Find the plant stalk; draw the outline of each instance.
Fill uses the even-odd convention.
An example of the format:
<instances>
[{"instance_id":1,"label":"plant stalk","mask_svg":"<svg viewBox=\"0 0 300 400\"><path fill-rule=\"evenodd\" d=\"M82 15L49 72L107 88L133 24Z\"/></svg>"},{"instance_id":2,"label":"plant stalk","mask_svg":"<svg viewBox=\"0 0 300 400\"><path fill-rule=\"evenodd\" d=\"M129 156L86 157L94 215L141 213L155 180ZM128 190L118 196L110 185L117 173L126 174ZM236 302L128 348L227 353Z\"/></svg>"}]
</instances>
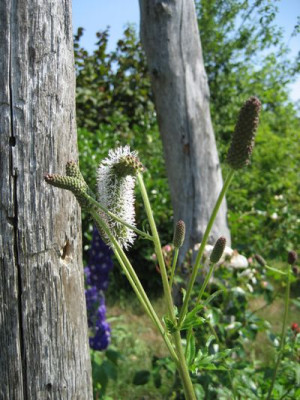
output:
<instances>
[{"instance_id":1,"label":"plant stalk","mask_svg":"<svg viewBox=\"0 0 300 400\"><path fill-rule=\"evenodd\" d=\"M198 296L196 301L196 305L201 301L203 294L212 275L216 264L211 264L208 272L202 285Z\"/></svg>"},{"instance_id":2,"label":"plant stalk","mask_svg":"<svg viewBox=\"0 0 300 400\"><path fill-rule=\"evenodd\" d=\"M143 307L161 334L172 357L176 364L178 364L178 358L170 341L169 338L149 300L132 266L115 237L111 233L108 227L96 212L90 211L91 214L96 224L100 226L105 232L109 238L113 246L114 252L125 274Z\"/></svg>"},{"instance_id":3,"label":"plant stalk","mask_svg":"<svg viewBox=\"0 0 300 400\"><path fill-rule=\"evenodd\" d=\"M156 253L161 273L164 293L167 304L169 316L174 325L176 326L176 319L174 311L174 307L169 284L164 260L161 248L161 245L152 210L142 176L139 172L137 178L140 188L151 230ZM186 362L181 341L180 331L178 329L172 334L178 359L177 367L179 371L183 385L186 400L196 400L196 398L193 386Z\"/></svg>"},{"instance_id":4,"label":"plant stalk","mask_svg":"<svg viewBox=\"0 0 300 400\"><path fill-rule=\"evenodd\" d=\"M201 243L196 259L192 272L191 278L190 278L183 305L180 314L178 323L179 327L180 327L186 315L188 309L188 305L191 295L191 294L196 278L200 264L209 235L215 219L217 215L219 209L231 182L235 172L232 168L227 176L222 189L219 195L213 210L207 226L201 242Z\"/></svg>"},{"instance_id":5,"label":"plant stalk","mask_svg":"<svg viewBox=\"0 0 300 400\"><path fill-rule=\"evenodd\" d=\"M175 246L174 256L172 266L170 280L169 282L170 290L172 290L173 281L176 268L179 251L179 248L176 248Z\"/></svg>"},{"instance_id":6,"label":"plant stalk","mask_svg":"<svg viewBox=\"0 0 300 400\"><path fill-rule=\"evenodd\" d=\"M285 302L284 315L282 327L280 345L277 359L272 379L267 398L267 400L270 400L274 386L279 366L282 356L285 339L285 337L287 321L289 305L290 291L290 284L291 270L290 265L288 265L287 276L287 283L285 295Z\"/></svg>"}]
</instances>

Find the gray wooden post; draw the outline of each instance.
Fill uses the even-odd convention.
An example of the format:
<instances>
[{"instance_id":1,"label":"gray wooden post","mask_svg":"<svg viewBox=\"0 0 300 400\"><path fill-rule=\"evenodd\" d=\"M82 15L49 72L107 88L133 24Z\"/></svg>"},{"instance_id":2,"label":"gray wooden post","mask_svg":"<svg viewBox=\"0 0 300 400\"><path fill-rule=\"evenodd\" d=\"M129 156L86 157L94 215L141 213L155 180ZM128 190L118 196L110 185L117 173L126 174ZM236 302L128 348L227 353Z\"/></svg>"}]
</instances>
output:
<instances>
[{"instance_id":1,"label":"gray wooden post","mask_svg":"<svg viewBox=\"0 0 300 400\"><path fill-rule=\"evenodd\" d=\"M196 243L200 242L208 221L212 209L222 186L222 176L209 109L209 90L204 65L195 9L194 0L139 0L141 15L141 38L146 54L151 79L160 131L162 138L174 214L175 224L180 218L186 222L186 239L183 249L191 248ZM227 243L230 244L230 233L227 226L226 213L227 208L224 200L212 230L210 241L214 241L221 235L227 237Z\"/></svg>"},{"instance_id":2,"label":"gray wooden post","mask_svg":"<svg viewBox=\"0 0 300 400\"><path fill-rule=\"evenodd\" d=\"M77 158L75 112L75 82L71 17L71 2L55 0L1 0L0 5L0 400L11 400L75 399L83 400L92 398L90 364L88 342L81 248L81 218L79 209L73 194L48 186L43 179L44 172L63 172L66 161Z\"/></svg>"}]
</instances>

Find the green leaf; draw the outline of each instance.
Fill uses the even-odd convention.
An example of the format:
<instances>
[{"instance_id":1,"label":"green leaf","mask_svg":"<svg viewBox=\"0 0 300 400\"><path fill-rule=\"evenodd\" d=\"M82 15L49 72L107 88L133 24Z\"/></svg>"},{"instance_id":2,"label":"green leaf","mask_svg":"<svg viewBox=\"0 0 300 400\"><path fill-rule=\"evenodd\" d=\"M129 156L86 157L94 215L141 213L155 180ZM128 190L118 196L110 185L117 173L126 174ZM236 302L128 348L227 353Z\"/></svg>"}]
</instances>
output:
<instances>
[{"instance_id":1,"label":"green leaf","mask_svg":"<svg viewBox=\"0 0 300 400\"><path fill-rule=\"evenodd\" d=\"M173 322L171 321L169 317L165 316L163 317L163 321L166 327L168 332L172 334L172 333L176 332L177 329Z\"/></svg>"},{"instance_id":2,"label":"green leaf","mask_svg":"<svg viewBox=\"0 0 300 400\"><path fill-rule=\"evenodd\" d=\"M154 384L156 388L160 388L162 383L162 381L161 376L159 371L158 370L153 373L153 378Z\"/></svg>"},{"instance_id":3,"label":"green leaf","mask_svg":"<svg viewBox=\"0 0 300 400\"><path fill-rule=\"evenodd\" d=\"M119 359L123 357L122 356L118 351L110 349L108 349L105 353L107 358L115 365L117 365Z\"/></svg>"},{"instance_id":4,"label":"green leaf","mask_svg":"<svg viewBox=\"0 0 300 400\"><path fill-rule=\"evenodd\" d=\"M205 319L201 317L195 316L191 316L193 317L187 318L185 319L180 329L181 330L188 330L201 325L205 322Z\"/></svg>"},{"instance_id":5,"label":"green leaf","mask_svg":"<svg viewBox=\"0 0 300 400\"><path fill-rule=\"evenodd\" d=\"M225 291L222 289L219 290L210 295L203 303L204 306L207 306L214 298L218 296Z\"/></svg>"},{"instance_id":6,"label":"green leaf","mask_svg":"<svg viewBox=\"0 0 300 400\"><path fill-rule=\"evenodd\" d=\"M136 373L133 379L133 384L136 385L144 385L148 383L150 378L150 372L147 370L141 370L137 372Z\"/></svg>"},{"instance_id":7,"label":"green leaf","mask_svg":"<svg viewBox=\"0 0 300 400\"><path fill-rule=\"evenodd\" d=\"M117 369L115 365L110 361L109 360L105 360L102 364L101 367L105 373L108 378L111 379L116 380L117 378Z\"/></svg>"},{"instance_id":8,"label":"green leaf","mask_svg":"<svg viewBox=\"0 0 300 400\"><path fill-rule=\"evenodd\" d=\"M193 334L191 330L188 334L187 341L187 343L185 351L185 355L188 366L190 366L192 363L195 357L196 352L195 339L194 335Z\"/></svg>"},{"instance_id":9,"label":"green leaf","mask_svg":"<svg viewBox=\"0 0 300 400\"><path fill-rule=\"evenodd\" d=\"M203 305L197 305L194 309L187 314L180 328L180 330L187 330L197 326L202 325L205 321L205 319L201 317L197 316L197 314L203 307Z\"/></svg>"}]
</instances>

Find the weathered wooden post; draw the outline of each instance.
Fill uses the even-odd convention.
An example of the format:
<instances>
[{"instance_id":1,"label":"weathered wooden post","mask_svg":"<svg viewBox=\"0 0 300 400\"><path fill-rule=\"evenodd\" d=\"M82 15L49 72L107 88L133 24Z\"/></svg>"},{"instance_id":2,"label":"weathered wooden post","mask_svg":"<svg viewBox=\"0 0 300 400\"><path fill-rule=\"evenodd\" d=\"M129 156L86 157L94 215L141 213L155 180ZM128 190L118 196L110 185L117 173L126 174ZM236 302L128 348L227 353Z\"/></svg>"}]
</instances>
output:
<instances>
[{"instance_id":1,"label":"weathered wooden post","mask_svg":"<svg viewBox=\"0 0 300 400\"><path fill-rule=\"evenodd\" d=\"M77 158L75 112L75 78L73 62L73 43L71 17L71 1L48 0L1 0L0 5L0 396L1 400L92 399L90 364L88 345L81 248L80 210L72 193L53 188L45 183L43 177L45 172L63 172L66 161Z\"/></svg>"}]
</instances>

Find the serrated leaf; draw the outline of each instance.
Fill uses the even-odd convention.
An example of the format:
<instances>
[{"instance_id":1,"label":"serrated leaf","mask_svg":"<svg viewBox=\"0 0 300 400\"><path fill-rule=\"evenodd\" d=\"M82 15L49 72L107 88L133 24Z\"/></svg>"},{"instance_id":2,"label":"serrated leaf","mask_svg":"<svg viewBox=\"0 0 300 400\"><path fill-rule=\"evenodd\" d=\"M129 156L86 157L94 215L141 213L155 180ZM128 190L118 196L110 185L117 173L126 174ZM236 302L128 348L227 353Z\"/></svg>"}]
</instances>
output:
<instances>
[{"instance_id":1,"label":"serrated leaf","mask_svg":"<svg viewBox=\"0 0 300 400\"><path fill-rule=\"evenodd\" d=\"M173 334L172 333L176 332L177 329L173 322L171 321L169 317L165 316L163 318L163 321L167 329L168 333L169 333Z\"/></svg>"},{"instance_id":2,"label":"serrated leaf","mask_svg":"<svg viewBox=\"0 0 300 400\"><path fill-rule=\"evenodd\" d=\"M188 333L186 349L185 351L185 355L188 366L190 366L192 363L195 357L196 352L195 339L195 338L192 332L191 331Z\"/></svg>"},{"instance_id":3,"label":"serrated leaf","mask_svg":"<svg viewBox=\"0 0 300 400\"><path fill-rule=\"evenodd\" d=\"M181 330L188 330L196 327L202 325L205 321L205 319L201 317L195 316L194 316L190 318L186 318L183 323L180 329Z\"/></svg>"},{"instance_id":4,"label":"serrated leaf","mask_svg":"<svg viewBox=\"0 0 300 400\"><path fill-rule=\"evenodd\" d=\"M204 323L205 321L205 319L201 317L197 316L197 314L203 307L202 303L201 305L197 305L194 309L187 314L182 324L180 329L183 330L188 330L192 328L200 325Z\"/></svg>"},{"instance_id":5,"label":"serrated leaf","mask_svg":"<svg viewBox=\"0 0 300 400\"><path fill-rule=\"evenodd\" d=\"M213 299L225 291L222 289L219 290L215 292L211 295L203 302L204 306L207 306Z\"/></svg>"}]
</instances>

